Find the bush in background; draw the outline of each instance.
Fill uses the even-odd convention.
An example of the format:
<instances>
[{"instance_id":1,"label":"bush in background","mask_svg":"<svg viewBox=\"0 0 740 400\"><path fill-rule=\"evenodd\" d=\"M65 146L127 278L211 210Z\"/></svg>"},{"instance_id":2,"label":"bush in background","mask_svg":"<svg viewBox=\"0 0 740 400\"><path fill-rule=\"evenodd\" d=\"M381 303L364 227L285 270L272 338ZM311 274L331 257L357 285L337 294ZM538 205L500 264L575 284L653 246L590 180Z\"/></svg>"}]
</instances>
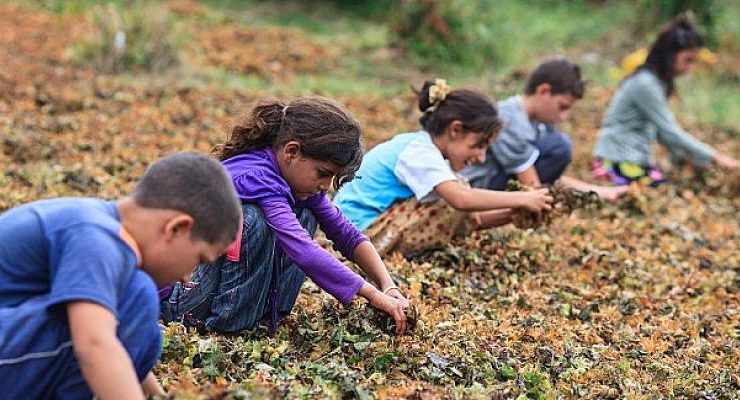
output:
<instances>
[{"instance_id":1,"label":"bush in background","mask_svg":"<svg viewBox=\"0 0 740 400\"><path fill-rule=\"evenodd\" d=\"M493 21L487 21L480 17L490 16L489 12L481 13L481 10L487 10L489 5L484 1L446 0L404 0L395 9L395 14L391 16L390 29L395 38L394 43L434 63L435 59L440 64L458 64L478 69L498 59L492 32L488 27Z\"/></svg>"},{"instance_id":2,"label":"bush in background","mask_svg":"<svg viewBox=\"0 0 740 400\"><path fill-rule=\"evenodd\" d=\"M75 58L79 61L93 64L98 70L108 73L115 73L131 70L144 70L154 72L160 72L179 64L179 44L172 32L174 24L168 9L161 3L142 1L133 1L124 6L118 6L111 4L94 6L90 13L94 30L87 39L75 46L74 51Z\"/></svg>"},{"instance_id":3,"label":"bush in background","mask_svg":"<svg viewBox=\"0 0 740 400\"><path fill-rule=\"evenodd\" d=\"M693 17L694 22L702 28L704 36L709 46L713 47L717 45L717 40L716 19L722 11L722 6L715 1L711 0L639 0L639 4L638 9L642 10L643 18L639 19L642 29L651 30L655 28L655 24L662 24L669 21L677 15L687 13Z\"/></svg>"}]
</instances>

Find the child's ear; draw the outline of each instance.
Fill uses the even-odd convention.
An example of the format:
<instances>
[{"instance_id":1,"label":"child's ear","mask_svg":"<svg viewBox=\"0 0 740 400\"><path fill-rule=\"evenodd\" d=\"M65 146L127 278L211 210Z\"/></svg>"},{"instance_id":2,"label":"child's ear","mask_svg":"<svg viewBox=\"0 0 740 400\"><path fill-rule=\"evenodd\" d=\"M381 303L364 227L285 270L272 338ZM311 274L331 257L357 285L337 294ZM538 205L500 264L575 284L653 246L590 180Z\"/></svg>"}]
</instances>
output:
<instances>
[{"instance_id":1,"label":"child's ear","mask_svg":"<svg viewBox=\"0 0 740 400\"><path fill-rule=\"evenodd\" d=\"M301 144L297 141L288 141L283 147L283 153L286 160L290 161L298 158L301 154Z\"/></svg>"},{"instance_id":2,"label":"child's ear","mask_svg":"<svg viewBox=\"0 0 740 400\"><path fill-rule=\"evenodd\" d=\"M449 128L450 137L453 139L456 139L465 133L464 131L464 127L462 121L458 120L454 120L454 121L450 123Z\"/></svg>"},{"instance_id":3,"label":"child's ear","mask_svg":"<svg viewBox=\"0 0 740 400\"><path fill-rule=\"evenodd\" d=\"M183 234L187 234L189 237L194 225L194 219L190 215L183 213L179 213L167 220L164 227L164 232L166 240L172 240L177 236Z\"/></svg>"},{"instance_id":4,"label":"child's ear","mask_svg":"<svg viewBox=\"0 0 740 400\"><path fill-rule=\"evenodd\" d=\"M550 95L552 90L552 86L548 83L543 83L539 85L538 85L535 91L536 95Z\"/></svg>"}]
</instances>

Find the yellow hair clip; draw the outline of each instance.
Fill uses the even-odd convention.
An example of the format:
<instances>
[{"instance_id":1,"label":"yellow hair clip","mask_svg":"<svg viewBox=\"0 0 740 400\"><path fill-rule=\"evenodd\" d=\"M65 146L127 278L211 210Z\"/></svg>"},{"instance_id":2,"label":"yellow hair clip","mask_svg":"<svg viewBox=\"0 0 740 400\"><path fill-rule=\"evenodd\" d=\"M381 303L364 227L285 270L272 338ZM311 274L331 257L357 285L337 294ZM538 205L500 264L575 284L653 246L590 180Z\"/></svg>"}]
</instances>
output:
<instances>
[{"instance_id":1,"label":"yellow hair clip","mask_svg":"<svg viewBox=\"0 0 740 400\"><path fill-rule=\"evenodd\" d=\"M435 79L435 84L429 88L429 96L428 100L432 108L436 109L439 104L446 99L447 95L451 92L451 88L447 85L446 80L442 79Z\"/></svg>"}]
</instances>

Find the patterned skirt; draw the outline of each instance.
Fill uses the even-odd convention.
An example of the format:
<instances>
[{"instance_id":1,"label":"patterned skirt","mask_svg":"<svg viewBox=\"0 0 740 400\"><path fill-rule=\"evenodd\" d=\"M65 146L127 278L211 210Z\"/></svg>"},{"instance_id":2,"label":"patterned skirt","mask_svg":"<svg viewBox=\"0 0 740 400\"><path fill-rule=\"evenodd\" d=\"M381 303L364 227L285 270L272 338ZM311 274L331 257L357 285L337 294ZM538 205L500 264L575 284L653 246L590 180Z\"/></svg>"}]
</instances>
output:
<instances>
[{"instance_id":1,"label":"patterned skirt","mask_svg":"<svg viewBox=\"0 0 740 400\"><path fill-rule=\"evenodd\" d=\"M396 202L384 212L367 228L365 232L382 256L398 251L405 255L421 251L441 248L455 237L468 235L474 231L479 224L479 219L476 213L464 212L455 209L443 200L425 203L420 203L413 197L406 200Z\"/></svg>"},{"instance_id":2,"label":"patterned skirt","mask_svg":"<svg viewBox=\"0 0 740 400\"><path fill-rule=\"evenodd\" d=\"M641 165L623 161L617 162L597 158L592 161L592 173L594 178L598 180L607 181L619 185L628 185L633 182L637 182L646 186L655 187L667 182L660 168L654 165Z\"/></svg>"}]
</instances>

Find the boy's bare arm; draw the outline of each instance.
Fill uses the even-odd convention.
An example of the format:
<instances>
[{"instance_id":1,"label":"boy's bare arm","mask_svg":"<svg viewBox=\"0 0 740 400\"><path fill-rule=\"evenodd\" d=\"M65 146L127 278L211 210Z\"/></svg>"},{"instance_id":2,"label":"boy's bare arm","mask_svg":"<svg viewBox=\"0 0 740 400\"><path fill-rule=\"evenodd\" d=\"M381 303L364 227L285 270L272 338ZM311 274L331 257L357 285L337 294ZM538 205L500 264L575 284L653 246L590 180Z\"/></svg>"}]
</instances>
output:
<instances>
[{"instance_id":1,"label":"boy's bare arm","mask_svg":"<svg viewBox=\"0 0 740 400\"><path fill-rule=\"evenodd\" d=\"M541 187L541 182L536 169L533 165L516 175L518 180L521 184L533 187Z\"/></svg>"},{"instance_id":2,"label":"boy's bare arm","mask_svg":"<svg viewBox=\"0 0 740 400\"><path fill-rule=\"evenodd\" d=\"M567 189L582 191L594 191L602 199L610 202L614 202L629 191L629 186L604 186L591 184L568 176L562 176L558 181L561 186Z\"/></svg>"},{"instance_id":3,"label":"boy's bare arm","mask_svg":"<svg viewBox=\"0 0 740 400\"><path fill-rule=\"evenodd\" d=\"M144 392L145 396L149 397L150 396L162 396L166 394L161 386L157 380L156 376L153 372L149 372L142 383L142 388Z\"/></svg>"},{"instance_id":4,"label":"boy's bare arm","mask_svg":"<svg viewBox=\"0 0 740 400\"><path fill-rule=\"evenodd\" d=\"M136 376L132 362L123 346L116 336L116 320L113 314L106 308L95 303L84 301L75 301L67 304L67 311L74 351L82 374L95 396L101 399L144 399L144 394Z\"/></svg>"}]
</instances>

